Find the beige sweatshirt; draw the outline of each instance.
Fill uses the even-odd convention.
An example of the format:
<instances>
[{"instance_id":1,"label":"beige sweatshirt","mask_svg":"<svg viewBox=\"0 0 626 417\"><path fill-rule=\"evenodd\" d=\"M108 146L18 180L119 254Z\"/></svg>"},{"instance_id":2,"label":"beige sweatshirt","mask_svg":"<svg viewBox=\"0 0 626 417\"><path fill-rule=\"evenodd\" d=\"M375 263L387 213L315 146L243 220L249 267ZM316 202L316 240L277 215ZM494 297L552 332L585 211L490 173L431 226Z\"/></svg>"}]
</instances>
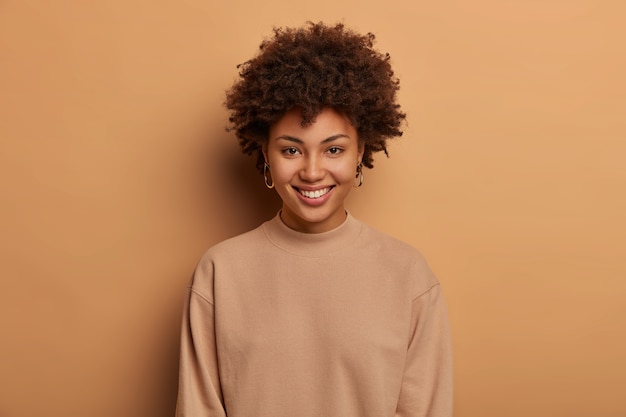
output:
<instances>
[{"instance_id":1,"label":"beige sweatshirt","mask_svg":"<svg viewBox=\"0 0 626 417\"><path fill-rule=\"evenodd\" d=\"M420 254L408 245L372 229L351 216L338 228L321 234L303 234L287 228L278 216L249 232L225 241L208 250L199 263L190 286L183 320L177 417L388 417L411 416L448 417L452 415L452 372L450 338L446 311L439 283Z\"/></svg>"}]
</instances>

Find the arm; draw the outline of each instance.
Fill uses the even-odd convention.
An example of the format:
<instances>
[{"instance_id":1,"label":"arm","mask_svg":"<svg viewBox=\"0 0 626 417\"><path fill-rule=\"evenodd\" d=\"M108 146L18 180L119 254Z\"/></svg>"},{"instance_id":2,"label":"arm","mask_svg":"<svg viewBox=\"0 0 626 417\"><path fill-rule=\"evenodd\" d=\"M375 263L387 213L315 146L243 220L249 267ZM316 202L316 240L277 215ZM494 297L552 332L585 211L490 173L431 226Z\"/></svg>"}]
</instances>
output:
<instances>
[{"instance_id":1,"label":"arm","mask_svg":"<svg viewBox=\"0 0 626 417\"><path fill-rule=\"evenodd\" d=\"M403 380L395 417L452 417L452 360L450 336L446 309L439 284L435 284L412 300L411 330Z\"/></svg>"},{"instance_id":2,"label":"arm","mask_svg":"<svg viewBox=\"0 0 626 417\"><path fill-rule=\"evenodd\" d=\"M176 417L225 417L226 415L223 404L223 399L219 380L214 325L214 306L210 301L192 288L189 288L183 318L181 340L181 344L178 397L176 413Z\"/></svg>"}]
</instances>

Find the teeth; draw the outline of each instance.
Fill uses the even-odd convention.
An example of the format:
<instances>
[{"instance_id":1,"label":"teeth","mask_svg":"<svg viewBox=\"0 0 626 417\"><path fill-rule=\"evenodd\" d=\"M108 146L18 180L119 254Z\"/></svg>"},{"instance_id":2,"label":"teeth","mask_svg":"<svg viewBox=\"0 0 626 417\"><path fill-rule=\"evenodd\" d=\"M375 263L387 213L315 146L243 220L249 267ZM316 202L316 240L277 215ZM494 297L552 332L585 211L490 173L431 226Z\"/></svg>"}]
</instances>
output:
<instances>
[{"instance_id":1,"label":"teeth","mask_svg":"<svg viewBox=\"0 0 626 417\"><path fill-rule=\"evenodd\" d=\"M305 197L314 199L319 198L324 195L329 191L330 191L330 187L328 187L323 189L312 191L303 190L299 190L300 193Z\"/></svg>"}]
</instances>

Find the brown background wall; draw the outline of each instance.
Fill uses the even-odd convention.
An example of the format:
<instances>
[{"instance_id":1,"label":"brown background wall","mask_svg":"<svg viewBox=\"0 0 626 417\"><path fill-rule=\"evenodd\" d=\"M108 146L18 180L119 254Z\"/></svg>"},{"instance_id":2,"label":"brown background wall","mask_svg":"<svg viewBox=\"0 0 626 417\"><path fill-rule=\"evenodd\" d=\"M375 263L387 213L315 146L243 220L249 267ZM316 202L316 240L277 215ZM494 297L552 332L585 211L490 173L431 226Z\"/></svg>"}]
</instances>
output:
<instances>
[{"instance_id":1,"label":"brown background wall","mask_svg":"<svg viewBox=\"0 0 626 417\"><path fill-rule=\"evenodd\" d=\"M252 168L252 161L239 155L233 137L224 132L223 92L236 77L235 65L249 58L273 25L298 25L307 20L344 21L355 29L377 33L379 48L390 52L402 85L401 101L410 118L404 138L393 144L389 161L380 156L364 187L354 193L348 207L359 218L422 249L445 286L454 336L457 417L614 417L626 415L623 393L626 385L626 168L626 57L623 1L596 0L354 1L297 2L284 0L229 2L146 0L85 2L77 0L51 2L3 0L0 9L0 417L164 417L173 415L176 390L179 321L184 287L199 256L210 245L252 227L273 214L277 203Z\"/></svg>"}]
</instances>

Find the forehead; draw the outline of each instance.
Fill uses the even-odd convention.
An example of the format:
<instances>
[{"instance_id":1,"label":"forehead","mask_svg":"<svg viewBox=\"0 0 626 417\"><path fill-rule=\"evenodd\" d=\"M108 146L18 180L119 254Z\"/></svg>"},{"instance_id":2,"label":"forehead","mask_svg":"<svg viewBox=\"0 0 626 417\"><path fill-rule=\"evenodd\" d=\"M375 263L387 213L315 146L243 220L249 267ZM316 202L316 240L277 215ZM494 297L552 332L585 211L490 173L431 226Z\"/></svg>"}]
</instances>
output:
<instances>
[{"instance_id":1,"label":"forehead","mask_svg":"<svg viewBox=\"0 0 626 417\"><path fill-rule=\"evenodd\" d=\"M283 136L287 136L299 139L305 141L320 141L336 135L344 135L351 139L356 140L356 131L346 116L330 108L324 108L317 116L313 122L305 126L302 126L302 116L299 109L293 109L284 114L277 122L270 126L270 140L275 140Z\"/></svg>"}]
</instances>

